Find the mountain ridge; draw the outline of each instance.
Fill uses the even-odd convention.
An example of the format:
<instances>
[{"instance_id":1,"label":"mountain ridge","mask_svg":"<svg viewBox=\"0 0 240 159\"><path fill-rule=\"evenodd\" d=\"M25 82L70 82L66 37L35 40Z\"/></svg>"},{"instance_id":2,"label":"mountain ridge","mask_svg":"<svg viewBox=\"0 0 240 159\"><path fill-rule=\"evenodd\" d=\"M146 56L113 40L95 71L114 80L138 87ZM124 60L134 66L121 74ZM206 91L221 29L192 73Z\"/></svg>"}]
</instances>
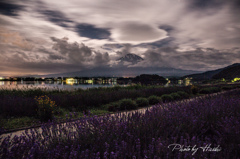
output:
<instances>
[{"instance_id":1,"label":"mountain ridge","mask_svg":"<svg viewBox=\"0 0 240 159\"><path fill-rule=\"evenodd\" d=\"M143 58L135 54L129 53L124 56L118 59L117 60L117 61L124 62L129 62L133 64L135 64L139 62L145 60Z\"/></svg>"},{"instance_id":2,"label":"mountain ridge","mask_svg":"<svg viewBox=\"0 0 240 159\"><path fill-rule=\"evenodd\" d=\"M190 78L193 78L193 80L209 80L211 79L216 75L223 71L233 67L240 66L240 63L234 63L234 64L221 68L214 70L203 72L204 73L191 74L184 76L182 77L184 78L188 78L186 77ZM216 77L215 78L216 80Z\"/></svg>"},{"instance_id":3,"label":"mountain ridge","mask_svg":"<svg viewBox=\"0 0 240 159\"><path fill-rule=\"evenodd\" d=\"M39 75L36 77L135 77L141 74L155 74L166 77L172 76L176 76L180 77L184 75L186 75L190 73L199 73L196 71L189 70L185 70L170 68L164 67L166 68L160 67L128 67L124 66L126 67L99 67L90 69L82 70L83 71L68 72L55 74Z\"/></svg>"},{"instance_id":4,"label":"mountain ridge","mask_svg":"<svg viewBox=\"0 0 240 159\"><path fill-rule=\"evenodd\" d=\"M240 64L238 63L236 63L232 65L231 66L226 68L222 70L218 73L213 76L212 78L215 79L224 79L222 78L226 79L231 80L237 77L239 78L240 76Z\"/></svg>"}]
</instances>

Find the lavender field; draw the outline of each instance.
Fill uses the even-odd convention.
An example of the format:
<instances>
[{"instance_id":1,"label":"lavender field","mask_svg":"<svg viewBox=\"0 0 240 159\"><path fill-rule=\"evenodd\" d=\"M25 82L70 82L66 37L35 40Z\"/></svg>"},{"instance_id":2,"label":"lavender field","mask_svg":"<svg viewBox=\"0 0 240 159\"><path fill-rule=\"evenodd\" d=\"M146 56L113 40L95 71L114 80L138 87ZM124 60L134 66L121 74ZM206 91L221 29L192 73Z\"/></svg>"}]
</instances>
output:
<instances>
[{"instance_id":1,"label":"lavender field","mask_svg":"<svg viewBox=\"0 0 240 159\"><path fill-rule=\"evenodd\" d=\"M137 112L127 115L104 116L98 117L96 116L83 118L74 123L69 123L65 125L59 125L53 122L42 125L42 132L38 132L37 129L33 129L20 136L1 138L0 153L0 158L8 159L13 158L81 158L79 159L100 158L135 158L139 159L144 158L200 158L235 159L240 158L240 90L236 90L215 96L208 96L205 98L200 98L191 101L171 103L156 106L148 110L143 114Z\"/></svg>"}]
</instances>

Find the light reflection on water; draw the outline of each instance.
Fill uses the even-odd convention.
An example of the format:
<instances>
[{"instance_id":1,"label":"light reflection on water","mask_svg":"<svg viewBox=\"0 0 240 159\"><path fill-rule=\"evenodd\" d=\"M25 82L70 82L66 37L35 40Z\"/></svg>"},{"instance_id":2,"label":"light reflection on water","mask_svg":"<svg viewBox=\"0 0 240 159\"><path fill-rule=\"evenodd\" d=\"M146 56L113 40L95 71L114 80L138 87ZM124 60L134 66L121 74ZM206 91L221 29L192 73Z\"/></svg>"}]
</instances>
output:
<instances>
[{"instance_id":1,"label":"light reflection on water","mask_svg":"<svg viewBox=\"0 0 240 159\"><path fill-rule=\"evenodd\" d=\"M37 89L35 88L47 89L51 90L54 89L58 90L61 89L65 90L69 90L80 89L78 88L84 89L100 87L112 87L117 85L116 83L104 84L80 84L74 83L68 84L64 82L54 81L0 81L0 89Z\"/></svg>"},{"instance_id":2,"label":"light reflection on water","mask_svg":"<svg viewBox=\"0 0 240 159\"><path fill-rule=\"evenodd\" d=\"M0 81L0 86L4 85L4 81Z\"/></svg>"}]
</instances>

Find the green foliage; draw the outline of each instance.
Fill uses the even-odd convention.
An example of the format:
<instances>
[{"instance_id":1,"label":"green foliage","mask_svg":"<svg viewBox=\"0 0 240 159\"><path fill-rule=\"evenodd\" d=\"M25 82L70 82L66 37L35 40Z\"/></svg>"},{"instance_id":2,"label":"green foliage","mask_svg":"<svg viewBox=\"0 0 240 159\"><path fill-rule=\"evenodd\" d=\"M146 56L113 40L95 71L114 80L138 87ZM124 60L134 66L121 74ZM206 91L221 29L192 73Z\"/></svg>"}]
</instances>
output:
<instances>
[{"instance_id":1,"label":"green foliage","mask_svg":"<svg viewBox=\"0 0 240 159\"><path fill-rule=\"evenodd\" d=\"M109 113L109 111L100 109L91 109L90 111L92 115L103 115Z\"/></svg>"},{"instance_id":2,"label":"green foliage","mask_svg":"<svg viewBox=\"0 0 240 159\"><path fill-rule=\"evenodd\" d=\"M191 93L195 95L199 92L199 88L197 86L193 85L191 87Z\"/></svg>"},{"instance_id":3,"label":"green foliage","mask_svg":"<svg viewBox=\"0 0 240 159\"><path fill-rule=\"evenodd\" d=\"M122 89L122 87L118 85L116 85L116 86L108 88L105 89L110 90L117 90L115 91ZM96 88L98 89L102 88L100 87L101 88Z\"/></svg>"},{"instance_id":4,"label":"green foliage","mask_svg":"<svg viewBox=\"0 0 240 159\"><path fill-rule=\"evenodd\" d=\"M19 128L32 126L32 125L37 123L38 120L32 117L18 117L14 118L4 119L0 117L0 128L3 127L5 127L3 128L7 130L11 129L15 129Z\"/></svg>"},{"instance_id":5,"label":"green foliage","mask_svg":"<svg viewBox=\"0 0 240 159\"><path fill-rule=\"evenodd\" d=\"M66 110L63 108L57 107L53 112L54 116L55 115L61 116L65 114Z\"/></svg>"},{"instance_id":6,"label":"green foliage","mask_svg":"<svg viewBox=\"0 0 240 159\"><path fill-rule=\"evenodd\" d=\"M157 96L153 95L149 97L148 100L150 105L154 105L160 103L161 102L161 98Z\"/></svg>"},{"instance_id":7,"label":"green foliage","mask_svg":"<svg viewBox=\"0 0 240 159\"><path fill-rule=\"evenodd\" d=\"M146 88L146 86L143 86L139 84L135 84L125 87L126 89L131 90L140 90Z\"/></svg>"},{"instance_id":8,"label":"green foliage","mask_svg":"<svg viewBox=\"0 0 240 159\"><path fill-rule=\"evenodd\" d=\"M233 86L224 86L220 88L223 90L230 90L234 88Z\"/></svg>"},{"instance_id":9,"label":"green foliage","mask_svg":"<svg viewBox=\"0 0 240 159\"><path fill-rule=\"evenodd\" d=\"M144 98L140 97L136 99L136 103L138 107L144 107L149 105L149 102L147 98Z\"/></svg>"},{"instance_id":10,"label":"green foliage","mask_svg":"<svg viewBox=\"0 0 240 159\"><path fill-rule=\"evenodd\" d=\"M177 94L179 94L183 100L184 99L189 98L190 95L187 93L183 91L178 91Z\"/></svg>"},{"instance_id":11,"label":"green foliage","mask_svg":"<svg viewBox=\"0 0 240 159\"><path fill-rule=\"evenodd\" d=\"M118 102L113 102L108 104L107 104L102 107L105 109L106 109L111 112L115 112L119 110L120 108L120 103Z\"/></svg>"},{"instance_id":12,"label":"green foliage","mask_svg":"<svg viewBox=\"0 0 240 159\"><path fill-rule=\"evenodd\" d=\"M217 87L211 87L209 88L203 88L198 92L201 94L205 94L216 93L221 91L221 89Z\"/></svg>"},{"instance_id":13,"label":"green foliage","mask_svg":"<svg viewBox=\"0 0 240 159\"><path fill-rule=\"evenodd\" d=\"M211 93L209 88L202 88L204 89L200 89L199 93L202 94L210 94Z\"/></svg>"},{"instance_id":14,"label":"green foliage","mask_svg":"<svg viewBox=\"0 0 240 159\"><path fill-rule=\"evenodd\" d=\"M221 88L217 87L212 87L211 89L210 87L211 93L216 93L221 91Z\"/></svg>"},{"instance_id":15,"label":"green foliage","mask_svg":"<svg viewBox=\"0 0 240 159\"><path fill-rule=\"evenodd\" d=\"M177 93L171 93L170 95L172 96L173 100L180 100L181 98L181 96Z\"/></svg>"},{"instance_id":16,"label":"green foliage","mask_svg":"<svg viewBox=\"0 0 240 159\"><path fill-rule=\"evenodd\" d=\"M36 103L37 101L38 108L37 110L38 116L40 120L40 121L45 122L46 122L53 119L54 113L55 110L56 112L56 107L55 102L51 100L48 96L44 95L46 96L35 97Z\"/></svg>"},{"instance_id":17,"label":"green foliage","mask_svg":"<svg viewBox=\"0 0 240 159\"><path fill-rule=\"evenodd\" d=\"M162 94L161 98L163 102L169 102L174 100L172 96L167 94L163 95Z\"/></svg>"},{"instance_id":18,"label":"green foliage","mask_svg":"<svg viewBox=\"0 0 240 159\"><path fill-rule=\"evenodd\" d=\"M119 101L120 105L120 110L130 110L137 109L137 105L136 102L131 99L123 99Z\"/></svg>"},{"instance_id":19,"label":"green foliage","mask_svg":"<svg viewBox=\"0 0 240 159\"><path fill-rule=\"evenodd\" d=\"M167 83L167 80L165 78L155 74L152 75L148 74L141 74L141 75L136 77L133 79L133 83L140 83L144 85L150 85L148 84L153 85L159 84L163 85Z\"/></svg>"}]
</instances>

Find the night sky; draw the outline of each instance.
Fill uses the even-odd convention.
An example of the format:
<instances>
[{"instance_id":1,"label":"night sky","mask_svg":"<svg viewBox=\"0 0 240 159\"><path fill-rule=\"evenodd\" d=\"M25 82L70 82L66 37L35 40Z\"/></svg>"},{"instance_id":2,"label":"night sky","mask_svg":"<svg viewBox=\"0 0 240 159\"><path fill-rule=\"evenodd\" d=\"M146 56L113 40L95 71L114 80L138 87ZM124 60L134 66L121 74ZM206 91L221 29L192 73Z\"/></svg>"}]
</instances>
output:
<instances>
[{"instance_id":1,"label":"night sky","mask_svg":"<svg viewBox=\"0 0 240 159\"><path fill-rule=\"evenodd\" d=\"M36 74L49 74L76 71L102 67L106 69L110 67L143 67L169 67L179 69L201 71L211 70L227 66L231 64L240 62L240 0L9 0L0 2L0 76L14 76ZM144 60L134 64L126 63L120 65L118 59L129 53L131 53L141 56Z\"/></svg>"}]
</instances>

